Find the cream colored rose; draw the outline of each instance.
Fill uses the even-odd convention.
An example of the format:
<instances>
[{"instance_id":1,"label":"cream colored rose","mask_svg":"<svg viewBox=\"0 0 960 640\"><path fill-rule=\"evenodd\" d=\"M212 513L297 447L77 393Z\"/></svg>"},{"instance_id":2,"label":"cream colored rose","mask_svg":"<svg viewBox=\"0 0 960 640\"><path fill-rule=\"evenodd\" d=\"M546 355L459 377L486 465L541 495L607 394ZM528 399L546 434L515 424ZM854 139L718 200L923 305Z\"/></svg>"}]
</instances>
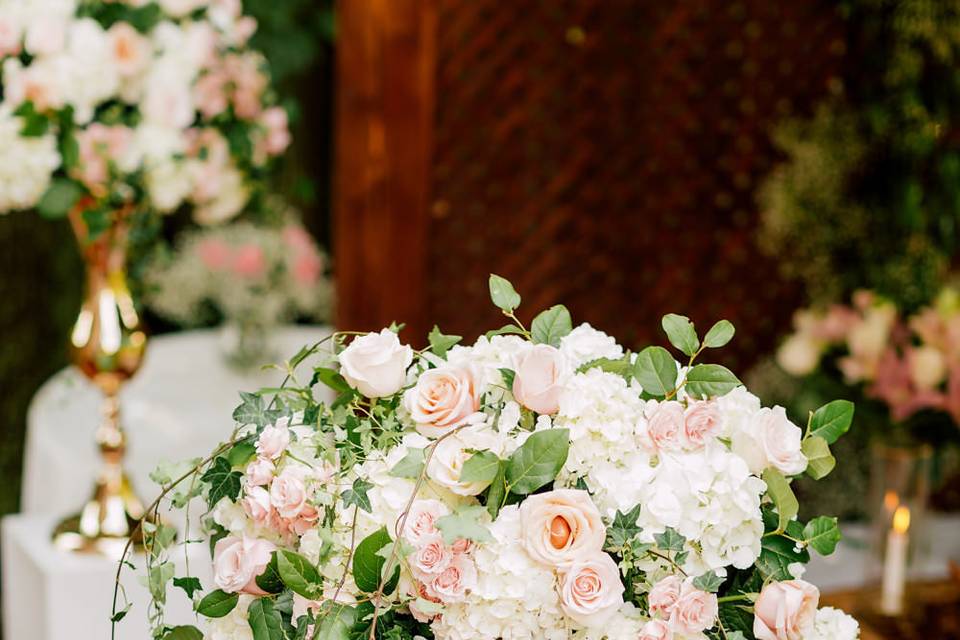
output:
<instances>
[{"instance_id":1,"label":"cream colored rose","mask_svg":"<svg viewBox=\"0 0 960 640\"><path fill-rule=\"evenodd\" d=\"M655 584L648 595L648 603L649 611L651 616L657 616L663 619L669 619L677 602L680 598L680 594L683 584L683 580L680 576L671 575L662 579Z\"/></svg>"},{"instance_id":2,"label":"cream colored rose","mask_svg":"<svg viewBox=\"0 0 960 640\"><path fill-rule=\"evenodd\" d=\"M559 489L529 497L520 505L520 513L523 545L528 554L537 561L554 567L567 567L602 550L606 533L599 511L586 491L570 489Z\"/></svg>"},{"instance_id":3,"label":"cream colored rose","mask_svg":"<svg viewBox=\"0 0 960 640\"><path fill-rule=\"evenodd\" d=\"M918 389L926 391L933 390L944 381L947 370L946 359L941 351L933 347L925 345L908 350L907 356L910 372L910 377Z\"/></svg>"},{"instance_id":4,"label":"cream colored rose","mask_svg":"<svg viewBox=\"0 0 960 640\"><path fill-rule=\"evenodd\" d=\"M755 613L753 632L758 640L803 640L803 633L814 621L819 599L819 591L815 586L802 580L785 581L769 583L762 589L754 607Z\"/></svg>"},{"instance_id":5,"label":"cream colored rose","mask_svg":"<svg viewBox=\"0 0 960 640\"><path fill-rule=\"evenodd\" d=\"M215 585L227 593L243 592L255 595L265 595L265 592L256 585L255 578L262 573L270 561L272 552L276 549L275 545L267 540L251 538L245 535L241 537L228 536L218 541L215 546L213 564Z\"/></svg>"},{"instance_id":6,"label":"cream colored rose","mask_svg":"<svg viewBox=\"0 0 960 640\"><path fill-rule=\"evenodd\" d=\"M413 361L413 351L408 345L401 345L396 334L388 329L384 329L379 333L370 333L355 339L338 357L341 367L341 374L349 385L368 398L377 398L390 396L398 392L404 385L406 378L406 370Z\"/></svg>"},{"instance_id":7,"label":"cream colored rose","mask_svg":"<svg viewBox=\"0 0 960 640\"><path fill-rule=\"evenodd\" d=\"M796 333L785 340L776 352L776 361L786 372L794 376L805 376L813 372L819 363L823 347L821 341L806 333Z\"/></svg>"},{"instance_id":8,"label":"cream colored rose","mask_svg":"<svg viewBox=\"0 0 960 640\"><path fill-rule=\"evenodd\" d=\"M673 633L668 624L661 620L650 620L641 628L640 633L639 640L671 640Z\"/></svg>"},{"instance_id":9,"label":"cream colored rose","mask_svg":"<svg viewBox=\"0 0 960 640\"><path fill-rule=\"evenodd\" d=\"M515 398L522 405L538 414L550 415L558 412L560 395L562 391L561 379L563 371L563 357L559 350L549 345L539 344L532 347L518 357L512 391Z\"/></svg>"},{"instance_id":10,"label":"cream colored rose","mask_svg":"<svg viewBox=\"0 0 960 640\"><path fill-rule=\"evenodd\" d=\"M806 469L807 461L801 450L802 431L788 419L783 407L761 408L753 415L746 428L732 435L732 450L746 461L751 472L760 475L767 467L773 467L789 476L801 473Z\"/></svg>"},{"instance_id":11,"label":"cream colored rose","mask_svg":"<svg viewBox=\"0 0 960 640\"><path fill-rule=\"evenodd\" d=\"M602 627L623 603L623 594L624 590L617 565L611 557L601 551L596 551L591 555L572 564L565 570L561 579L560 590L561 606L566 615L578 623L588 627Z\"/></svg>"},{"instance_id":12,"label":"cream colored rose","mask_svg":"<svg viewBox=\"0 0 960 640\"><path fill-rule=\"evenodd\" d=\"M464 430L446 437L438 442L427 466L427 474L430 479L458 495L465 496L473 496L479 494L490 485L489 481L462 482L460 479L464 464L476 451L485 450L498 454L502 451L502 444L494 434L489 432L468 432Z\"/></svg>"},{"instance_id":13,"label":"cream colored rose","mask_svg":"<svg viewBox=\"0 0 960 640\"><path fill-rule=\"evenodd\" d=\"M472 369L466 366L447 366L423 372L418 379L417 384L404 394L404 405L416 424L418 432L426 437L437 438L450 430L467 422L479 410L480 396L477 381Z\"/></svg>"},{"instance_id":14,"label":"cream colored rose","mask_svg":"<svg viewBox=\"0 0 960 640\"><path fill-rule=\"evenodd\" d=\"M684 421L683 442L686 448L697 449L703 446L707 441L718 433L720 429L721 417L717 402L711 401L690 401L684 413Z\"/></svg>"}]
</instances>

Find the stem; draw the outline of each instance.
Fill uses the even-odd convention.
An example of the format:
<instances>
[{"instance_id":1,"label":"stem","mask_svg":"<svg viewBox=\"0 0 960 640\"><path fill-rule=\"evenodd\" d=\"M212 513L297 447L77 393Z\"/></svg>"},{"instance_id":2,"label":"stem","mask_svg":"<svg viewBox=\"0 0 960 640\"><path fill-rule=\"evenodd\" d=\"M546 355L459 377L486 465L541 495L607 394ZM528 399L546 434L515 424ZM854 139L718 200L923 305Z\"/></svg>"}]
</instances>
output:
<instances>
[{"instance_id":1,"label":"stem","mask_svg":"<svg viewBox=\"0 0 960 640\"><path fill-rule=\"evenodd\" d=\"M667 561L685 577L687 577L687 575L680 565L679 565L671 558L667 555L661 553L652 549L648 549L646 553L662 559Z\"/></svg>"},{"instance_id":2,"label":"stem","mask_svg":"<svg viewBox=\"0 0 960 640\"><path fill-rule=\"evenodd\" d=\"M747 596L743 594L736 595L731 595L717 598L717 603L733 602L750 600Z\"/></svg>"}]
</instances>

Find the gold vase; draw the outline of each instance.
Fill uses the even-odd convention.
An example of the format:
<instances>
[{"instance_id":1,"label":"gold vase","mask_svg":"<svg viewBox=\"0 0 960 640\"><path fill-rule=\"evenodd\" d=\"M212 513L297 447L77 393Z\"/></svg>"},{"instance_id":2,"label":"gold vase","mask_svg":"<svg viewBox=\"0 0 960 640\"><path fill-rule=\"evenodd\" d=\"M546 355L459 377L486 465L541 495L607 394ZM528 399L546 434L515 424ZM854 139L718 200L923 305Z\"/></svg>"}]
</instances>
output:
<instances>
[{"instance_id":1,"label":"gold vase","mask_svg":"<svg viewBox=\"0 0 960 640\"><path fill-rule=\"evenodd\" d=\"M78 241L86 270L85 292L81 309L70 337L71 360L104 395L102 420L94 435L102 458L92 496L78 513L61 522L54 531L54 543L59 549L119 557L130 533L136 533L134 542L139 543L141 538L135 524L143 515L143 504L137 497L123 468L125 438L120 419L119 391L124 383L135 374L141 364L146 345L146 335L127 284L126 271L130 209L115 211L106 230L92 237L82 217L82 207L70 213L70 221Z\"/></svg>"}]
</instances>

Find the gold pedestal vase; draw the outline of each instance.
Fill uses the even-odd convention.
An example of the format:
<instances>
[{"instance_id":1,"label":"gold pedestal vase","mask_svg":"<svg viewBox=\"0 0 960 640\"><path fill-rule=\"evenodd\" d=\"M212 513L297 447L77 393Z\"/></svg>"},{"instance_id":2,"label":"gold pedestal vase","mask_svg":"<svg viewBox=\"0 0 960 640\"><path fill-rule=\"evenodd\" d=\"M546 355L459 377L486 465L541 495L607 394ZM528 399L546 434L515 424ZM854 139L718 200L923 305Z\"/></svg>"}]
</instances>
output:
<instances>
[{"instance_id":1,"label":"gold pedestal vase","mask_svg":"<svg viewBox=\"0 0 960 640\"><path fill-rule=\"evenodd\" d=\"M55 546L64 550L93 553L114 557L120 556L129 536L136 532L134 542L139 543L141 538L135 524L144 514L143 504L136 496L123 467L126 441L120 418L119 392L122 386L140 368L146 345L146 335L127 283L126 270L130 209L113 212L108 228L95 235L90 234L82 216L82 208L70 213L70 221L77 238L86 269L85 292L81 309L70 337L71 360L104 395L102 421L96 431L95 438L101 454L101 462L92 496L78 513L66 519L57 526L53 535Z\"/></svg>"}]
</instances>

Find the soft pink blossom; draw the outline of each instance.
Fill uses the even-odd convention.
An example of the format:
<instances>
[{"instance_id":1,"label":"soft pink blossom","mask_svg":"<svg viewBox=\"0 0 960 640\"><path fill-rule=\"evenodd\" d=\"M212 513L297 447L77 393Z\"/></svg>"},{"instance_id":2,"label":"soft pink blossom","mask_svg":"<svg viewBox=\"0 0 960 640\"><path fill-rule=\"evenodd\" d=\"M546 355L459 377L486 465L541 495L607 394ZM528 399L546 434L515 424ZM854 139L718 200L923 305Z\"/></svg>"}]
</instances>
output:
<instances>
[{"instance_id":1,"label":"soft pink blossom","mask_svg":"<svg viewBox=\"0 0 960 640\"><path fill-rule=\"evenodd\" d=\"M671 400L658 403L647 421L647 440L655 451L672 451L677 450L681 447L685 422L684 409L683 405L676 401Z\"/></svg>"},{"instance_id":2,"label":"soft pink blossom","mask_svg":"<svg viewBox=\"0 0 960 640\"><path fill-rule=\"evenodd\" d=\"M23 33L20 24L8 15L0 16L0 56L11 56L19 54L21 50Z\"/></svg>"},{"instance_id":3,"label":"soft pink blossom","mask_svg":"<svg viewBox=\"0 0 960 640\"><path fill-rule=\"evenodd\" d=\"M467 366L446 366L426 371L421 374L415 386L407 390L403 398L404 406L410 414L419 432L429 438L436 438L463 424L479 410L480 392L474 371Z\"/></svg>"},{"instance_id":4,"label":"soft pink blossom","mask_svg":"<svg viewBox=\"0 0 960 640\"><path fill-rule=\"evenodd\" d=\"M564 612L576 622L589 627L599 628L603 626L623 603L624 588L617 565L608 554L598 551L594 555L575 563L564 570L560 585L561 606Z\"/></svg>"},{"instance_id":5,"label":"soft pink blossom","mask_svg":"<svg viewBox=\"0 0 960 640\"><path fill-rule=\"evenodd\" d=\"M780 582L772 582L763 587L754 605L755 614L753 632L758 640L803 640L803 632L814 620L819 600L819 591L815 586L802 580L792 580Z\"/></svg>"},{"instance_id":6,"label":"soft pink blossom","mask_svg":"<svg viewBox=\"0 0 960 640\"><path fill-rule=\"evenodd\" d=\"M423 543L408 558L411 573L417 579L423 582L428 582L447 568L453 560L455 555L445 546L440 536L435 536L434 538Z\"/></svg>"},{"instance_id":7,"label":"soft pink blossom","mask_svg":"<svg viewBox=\"0 0 960 640\"><path fill-rule=\"evenodd\" d=\"M651 616L658 616L665 619L669 619L673 609L680 597L681 588L683 584L683 579L678 576L672 575L662 579L655 584L648 595L648 601L649 611Z\"/></svg>"},{"instance_id":8,"label":"soft pink blossom","mask_svg":"<svg viewBox=\"0 0 960 640\"><path fill-rule=\"evenodd\" d=\"M151 52L151 47L149 41L127 22L117 22L108 30L108 36L112 57L121 74L129 77L142 72L148 63Z\"/></svg>"},{"instance_id":9,"label":"soft pink blossom","mask_svg":"<svg viewBox=\"0 0 960 640\"><path fill-rule=\"evenodd\" d=\"M255 461L249 464L246 470L246 474L247 483L252 486L260 486L269 484L273 478L276 468L273 462L268 458L259 456Z\"/></svg>"},{"instance_id":10,"label":"soft pink blossom","mask_svg":"<svg viewBox=\"0 0 960 640\"><path fill-rule=\"evenodd\" d=\"M197 254L204 265L212 271L220 271L226 268L231 261L232 255L232 251L229 245L221 239L212 237L208 237L199 241L196 248Z\"/></svg>"},{"instance_id":11,"label":"soft pink blossom","mask_svg":"<svg viewBox=\"0 0 960 640\"><path fill-rule=\"evenodd\" d=\"M213 563L214 583L218 588L228 593L244 592L254 595L266 595L255 582L255 578L262 573L270 561L272 552L276 549L275 545L267 540L251 538L244 535L240 537L228 536L218 541L215 546Z\"/></svg>"},{"instance_id":12,"label":"soft pink blossom","mask_svg":"<svg viewBox=\"0 0 960 640\"><path fill-rule=\"evenodd\" d=\"M454 556L444 570L433 577L431 581L427 584L426 593L444 603L453 603L463 601L467 594L477 586L477 571L473 560L466 555L460 554Z\"/></svg>"},{"instance_id":13,"label":"soft pink blossom","mask_svg":"<svg viewBox=\"0 0 960 640\"><path fill-rule=\"evenodd\" d=\"M407 516L403 534L406 539L414 545L418 546L427 542L440 533L435 524L437 519L450 513L449 508L439 500L433 499L418 499L413 502Z\"/></svg>"},{"instance_id":14,"label":"soft pink blossom","mask_svg":"<svg viewBox=\"0 0 960 640\"><path fill-rule=\"evenodd\" d=\"M247 278L254 278L262 276L265 272L266 268L266 258L262 247L253 244L249 244L238 247L234 256L233 269L236 274Z\"/></svg>"},{"instance_id":15,"label":"soft pink blossom","mask_svg":"<svg viewBox=\"0 0 960 640\"><path fill-rule=\"evenodd\" d=\"M290 436L288 427L285 421L279 420L276 424L265 427L257 439L256 450L258 455L270 459L276 459L285 451L290 442Z\"/></svg>"},{"instance_id":16,"label":"soft pink blossom","mask_svg":"<svg viewBox=\"0 0 960 640\"><path fill-rule=\"evenodd\" d=\"M298 472L286 469L271 482L270 489L271 504L282 518L289 519L296 519L307 506L308 492L302 477Z\"/></svg>"},{"instance_id":17,"label":"soft pink blossom","mask_svg":"<svg viewBox=\"0 0 960 640\"><path fill-rule=\"evenodd\" d=\"M718 613L718 603L716 595L699 589L692 585L692 580L688 579L681 588L680 595L671 612L670 623L673 629L681 633L690 634L700 633L714 626Z\"/></svg>"},{"instance_id":18,"label":"soft pink blossom","mask_svg":"<svg viewBox=\"0 0 960 640\"><path fill-rule=\"evenodd\" d=\"M721 416L715 401L690 401L685 411L684 421L683 441L688 448L700 448L719 431Z\"/></svg>"},{"instance_id":19,"label":"soft pink blossom","mask_svg":"<svg viewBox=\"0 0 960 640\"><path fill-rule=\"evenodd\" d=\"M288 116L286 110L281 107L272 107L265 110L260 117L260 124L265 129L264 150L268 155L274 156L283 153L291 143L291 136L289 129Z\"/></svg>"},{"instance_id":20,"label":"soft pink blossom","mask_svg":"<svg viewBox=\"0 0 960 640\"><path fill-rule=\"evenodd\" d=\"M295 280L299 283L305 286L311 286L315 285L323 271L324 265L323 261L320 255L315 252L305 252L295 256L293 260L292 271Z\"/></svg>"},{"instance_id":21,"label":"soft pink blossom","mask_svg":"<svg viewBox=\"0 0 960 640\"><path fill-rule=\"evenodd\" d=\"M557 348L542 343L532 347L518 357L512 391L515 398L523 406L539 414L546 415L555 414L559 409L559 401L562 390L561 377L563 369L563 356Z\"/></svg>"},{"instance_id":22,"label":"soft pink blossom","mask_svg":"<svg viewBox=\"0 0 960 640\"><path fill-rule=\"evenodd\" d=\"M241 505L245 512L256 525L263 527L267 527L271 525L272 508L270 495L267 490L260 486L249 487L246 495L241 501Z\"/></svg>"},{"instance_id":23,"label":"soft pink blossom","mask_svg":"<svg viewBox=\"0 0 960 640\"><path fill-rule=\"evenodd\" d=\"M650 620L641 628L638 640L672 640L673 636L673 632L668 624L662 620Z\"/></svg>"}]
</instances>

